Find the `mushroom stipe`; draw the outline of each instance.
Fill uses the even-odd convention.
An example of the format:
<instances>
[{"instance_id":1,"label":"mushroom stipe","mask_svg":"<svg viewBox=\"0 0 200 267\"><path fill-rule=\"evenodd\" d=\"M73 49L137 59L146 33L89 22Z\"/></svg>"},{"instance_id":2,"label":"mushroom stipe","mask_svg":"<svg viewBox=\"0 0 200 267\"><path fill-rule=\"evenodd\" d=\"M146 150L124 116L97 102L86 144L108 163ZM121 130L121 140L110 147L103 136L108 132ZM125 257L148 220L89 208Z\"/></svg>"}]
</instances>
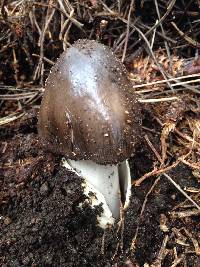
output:
<instances>
[{"instance_id":1,"label":"mushroom stipe","mask_svg":"<svg viewBox=\"0 0 200 267\"><path fill-rule=\"evenodd\" d=\"M38 129L40 137L45 149L64 156L66 160L64 166L73 170L84 178L85 188L95 190L96 198L98 199L97 203L103 202L104 212L102 213L103 223L98 219L100 226L104 228L114 222L114 219L119 219L120 209L120 205L127 206L131 191L130 171L127 159L133 154L140 135L140 124L141 116L140 107L134 92L130 91L131 85L127 77L127 73L124 66L114 55L109 48L92 40L79 40L72 46L63 53L54 66L46 82L45 91L40 110ZM112 221L110 218L111 213Z\"/></svg>"}]
</instances>

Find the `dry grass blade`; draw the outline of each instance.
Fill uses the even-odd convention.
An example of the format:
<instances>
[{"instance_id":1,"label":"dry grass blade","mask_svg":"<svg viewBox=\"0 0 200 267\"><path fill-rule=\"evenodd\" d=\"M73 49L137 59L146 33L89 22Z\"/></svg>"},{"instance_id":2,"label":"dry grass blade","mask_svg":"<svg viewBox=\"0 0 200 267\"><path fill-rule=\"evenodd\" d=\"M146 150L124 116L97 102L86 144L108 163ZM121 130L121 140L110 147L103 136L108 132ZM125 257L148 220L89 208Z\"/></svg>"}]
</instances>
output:
<instances>
[{"instance_id":1,"label":"dry grass blade","mask_svg":"<svg viewBox=\"0 0 200 267\"><path fill-rule=\"evenodd\" d=\"M37 93L32 92L28 92L26 93L12 94L8 94L0 95L0 99L5 100L20 100L34 97L38 95L40 93L36 92Z\"/></svg>"},{"instance_id":2,"label":"dry grass blade","mask_svg":"<svg viewBox=\"0 0 200 267\"><path fill-rule=\"evenodd\" d=\"M20 118L25 115L25 112L20 112L22 113L17 112L19 113L15 113L11 114L8 116L1 118L0 119L0 126L7 124L16 120Z\"/></svg>"},{"instance_id":3,"label":"dry grass blade","mask_svg":"<svg viewBox=\"0 0 200 267\"><path fill-rule=\"evenodd\" d=\"M177 77L172 78L165 80L166 79L162 80L156 81L148 83L143 84L133 85L133 87L131 88L135 89L145 87L157 85L165 83L168 81L168 82L179 81L177 80L187 79L191 78L191 80L186 83L200 82L200 79L192 80L192 78L198 77L200 77L200 74L194 74L192 75L188 75ZM176 86L185 84L186 82L178 82L180 83L175 84L171 84L171 86Z\"/></svg>"},{"instance_id":4,"label":"dry grass blade","mask_svg":"<svg viewBox=\"0 0 200 267\"><path fill-rule=\"evenodd\" d=\"M159 102L172 101L179 100L179 98L177 97L164 97L166 98L151 99L139 99L137 100L141 103L155 103Z\"/></svg>"}]
</instances>

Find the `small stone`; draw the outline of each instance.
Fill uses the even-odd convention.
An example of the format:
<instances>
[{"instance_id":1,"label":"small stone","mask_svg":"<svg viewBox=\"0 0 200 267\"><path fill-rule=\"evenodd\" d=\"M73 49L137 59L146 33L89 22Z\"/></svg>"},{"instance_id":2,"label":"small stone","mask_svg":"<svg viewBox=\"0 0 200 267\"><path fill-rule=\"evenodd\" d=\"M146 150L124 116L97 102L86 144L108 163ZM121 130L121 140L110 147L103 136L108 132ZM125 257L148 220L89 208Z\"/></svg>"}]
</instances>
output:
<instances>
[{"instance_id":1,"label":"small stone","mask_svg":"<svg viewBox=\"0 0 200 267\"><path fill-rule=\"evenodd\" d=\"M7 217L5 217L4 220L4 224L7 225L8 225L12 222L11 218Z\"/></svg>"},{"instance_id":2,"label":"small stone","mask_svg":"<svg viewBox=\"0 0 200 267\"><path fill-rule=\"evenodd\" d=\"M48 192L49 189L47 183L46 183L42 184L42 186L40 188L40 193L43 194L47 192Z\"/></svg>"}]
</instances>

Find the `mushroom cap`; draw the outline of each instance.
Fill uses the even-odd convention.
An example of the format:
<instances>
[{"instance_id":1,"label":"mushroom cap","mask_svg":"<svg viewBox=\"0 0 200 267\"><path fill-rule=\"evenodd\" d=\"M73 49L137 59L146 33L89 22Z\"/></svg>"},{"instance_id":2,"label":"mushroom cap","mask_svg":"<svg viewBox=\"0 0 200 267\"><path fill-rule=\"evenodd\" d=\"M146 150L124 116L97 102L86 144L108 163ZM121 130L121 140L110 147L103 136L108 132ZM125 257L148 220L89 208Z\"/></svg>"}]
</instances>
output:
<instances>
[{"instance_id":1,"label":"mushroom cap","mask_svg":"<svg viewBox=\"0 0 200 267\"><path fill-rule=\"evenodd\" d=\"M63 155L71 159L79 160L83 159L92 160L100 164L113 164L129 158L134 151L134 147L138 140L140 133L140 122L141 118L140 109L135 95L131 88L131 84L127 77L127 73L124 66L114 55L109 48L95 41L83 39L78 41L64 52L53 67L49 76L46 82L45 90L40 110L39 117L38 130L43 144L47 150Z\"/></svg>"}]
</instances>

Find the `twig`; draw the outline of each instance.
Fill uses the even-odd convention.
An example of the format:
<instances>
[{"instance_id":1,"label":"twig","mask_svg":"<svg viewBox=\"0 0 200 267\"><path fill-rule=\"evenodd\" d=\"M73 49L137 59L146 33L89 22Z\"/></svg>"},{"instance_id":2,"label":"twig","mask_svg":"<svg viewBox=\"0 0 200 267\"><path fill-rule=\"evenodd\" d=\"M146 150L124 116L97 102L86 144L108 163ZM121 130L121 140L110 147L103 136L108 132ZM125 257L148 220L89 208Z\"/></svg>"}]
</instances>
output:
<instances>
[{"instance_id":1,"label":"twig","mask_svg":"<svg viewBox=\"0 0 200 267\"><path fill-rule=\"evenodd\" d=\"M171 267L175 267L182 261L184 261L182 260L186 257L184 256L186 255L182 254L174 260L171 266Z\"/></svg>"},{"instance_id":2,"label":"twig","mask_svg":"<svg viewBox=\"0 0 200 267\"><path fill-rule=\"evenodd\" d=\"M167 10L165 14L161 17L159 21L144 34L146 38L150 33L153 33L151 32L160 25L169 14L171 11L176 1L177 0L171 0L167 8ZM131 47L133 49L141 40L141 39L137 41L133 44L135 45ZM132 25L130 26L135 27L135 25Z\"/></svg>"},{"instance_id":3,"label":"twig","mask_svg":"<svg viewBox=\"0 0 200 267\"><path fill-rule=\"evenodd\" d=\"M145 36L140 30L140 29L135 26L135 28L139 33L142 37L147 45L149 51L155 63L160 71L164 78L167 82L166 82L172 91L174 92L174 90L170 83L166 80L168 80L166 75L162 67L157 60L153 52L149 43L149 42Z\"/></svg>"},{"instance_id":4,"label":"twig","mask_svg":"<svg viewBox=\"0 0 200 267\"><path fill-rule=\"evenodd\" d=\"M164 42L166 49L170 64L170 69L172 74L173 74L172 71L173 71L172 66L172 62L169 48L168 44L165 38L164 41ZM156 8L157 14L160 21L161 18L160 13L157 0L154 0L154 1ZM163 36L167 36L166 35L164 31L164 29L161 21L160 26Z\"/></svg>"},{"instance_id":5,"label":"twig","mask_svg":"<svg viewBox=\"0 0 200 267\"><path fill-rule=\"evenodd\" d=\"M43 60L47 62L48 63L53 66L55 63L49 59L44 56L43 55ZM40 58L40 55L34 54L31 55L34 56Z\"/></svg>"},{"instance_id":6,"label":"twig","mask_svg":"<svg viewBox=\"0 0 200 267\"><path fill-rule=\"evenodd\" d=\"M133 182L133 185L138 186L140 186L141 183L149 177L154 176L160 175L164 173L165 172L169 171L177 166L180 162L181 161L176 161L175 163L167 167L153 170L153 171L147 173L141 177L137 180Z\"/></svg>"},{"instance_id":7,"label":"twig","mask_svg":"<svg viewBox=\"0 0 200 267\"><path fill-rule=\"evenodd\" d=\"M188 210L184 211L176 212L175 211L169 212L170 216L174 218L182 218L194 216L198 216L200 215L200 211L195 209L196 210Z\"/></svg>"},{"instance_id":8,"label":"twig","mask_svg":"<svg viewBox=\"0 0 200 267\"><path fill-rule=\"evenodd\" d=\"M157 258L153 263L151 266L152 267L160 267L162 266L162 262L169 252L168 248L167 250L166 247L169 237L170 236L166 235L163 240L162 245L158 254Z\"/></svg>"},{"instance_id":9,"label":"twig","mask_svg":"<svg viewBox=\"0 0 200 267\"><path fill-rule=\"evenodd\" d=\"M131 245L130 249L133 250L135 249L136 241L138 235L139 229L139 225L143 212L144 212L148 197L152 192L155 187L160 180L160 177L158 177L154 182L150 189L147 193L144 200L140 213L139 218L140 216L139 222L138 222L134 237L132 238Z\"/></svg>"},{"instance_id":10,"label":"twig","mask_svg":"<svg viewBox=\"0 0 200 267\"><path fill-rule=\"evenodd\" d=\"M200 209L200 207L188 194L182 189L181 188L169 175L164 172L161 174L164 175L178 190L193 204L199 211ZM163 159L159 156L158 155L157 151L155 154L156 155L158 160L159 160L161 164L163 163L162 160ZM153 152L157 150L154 147ZM147 179L142 177L142 179L141 177L142 181L145 179Z\"/></svg>"},{"instance_id":11,"label":"twig","mask_svg":"<svg viewBox=\"0 0 200 267\"><path fill-rule=\"evenodd\" d=\"M200 207L188 194L182 189L181 188L168 174L164 173L163 174L178 190L192 203L199 211L200 209Z\"/></svg>"},{"instance_id":12,"label":"twig","mask_svg":"<svg viewBox=\"0 0 200 267\"><path fill-rule=\"evenodd\" d=\"M176 24L173 22L171 22L172 26L177 30L181 37L182 37L191 45L195 47L196 47L200 48L200 43L194 40L188 36L178 28Z\"/></svg>"},{"instance_id":13,"label":"twig","mask_svg":"<svg viewBox=\"0 0 200 267\"><path fill-rule=\"evenodd\" d=\"M134 0L131 0L131 3L129 9L128 18L127 25L127 29L125 41L123 53L121 61L124 62L124 61L126 54L127 47L128 41L129 32L130 22L131 11L132 11Z\"/></svg>"}]
</instances>

